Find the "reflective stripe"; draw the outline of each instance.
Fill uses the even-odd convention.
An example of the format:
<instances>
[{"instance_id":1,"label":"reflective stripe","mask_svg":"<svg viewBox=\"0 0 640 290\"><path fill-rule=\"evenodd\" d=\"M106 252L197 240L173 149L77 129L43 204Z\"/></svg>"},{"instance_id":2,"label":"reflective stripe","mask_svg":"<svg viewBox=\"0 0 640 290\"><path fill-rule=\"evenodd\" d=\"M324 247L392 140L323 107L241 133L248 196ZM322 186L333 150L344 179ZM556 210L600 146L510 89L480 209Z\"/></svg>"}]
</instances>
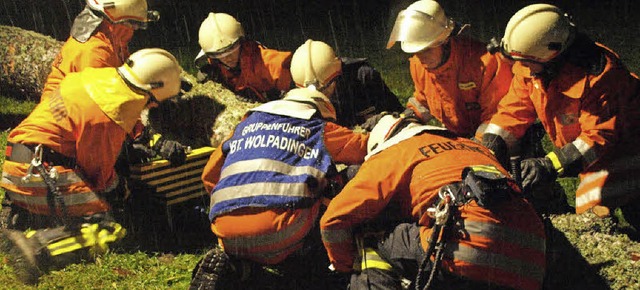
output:
<instances>
[{"instance_id":1,"label":"reflective stripe","mask_svg":"<svg viewBox=\"0 0 640 290\"><path fill-rule=\"evenodd\" d=\"M486 134L489 133L500 136L505 142L509 148L510 148L516 144L518 140L515 136L501 127L495 124L491 123L489 124L488 124L486 129L484 133Z\"/></svg>"},{"instance_id":2,"label":"reflective stripe","mask_svg":"<svg viewBox=\"0 0 640 290\"><path fill-rule=\"evenodd\" d=\"M83 204L99 201L101 200L99 196L95 193L91 191L87 192L77 193L66 193L62 194L62 197L66 206L80 205ZM26 204L35 205L46 206L48 205L46 196L39 196L27 195L21 194L6 190L5 194L12 201Z\"/></svg>"},{"instance_id":3,"label":"reflective stripe","mask_svg":"<svg viewBox=\"0 0 640 290\"><path fill-rule=\"evenodd\" d=\"M255 236L246 236L234 238L222 238L225 248L250 249L261 246L278 244L283 242L284 240L288 239L304 229L305 225L312 223L311 221L315 220L315 217L310 218L311 210L303 210L298 218L296 218L294 222L285 228L276 232Z\"/></svg>"},{"instance_id":4,"label":"reflective stripe","mask_svg":"<svg viewBox=\"0 0 640 290\"><path fill-rule=\"evenodd\" d=\"M387 262L388 261L383 260L375 250L371 248L364 248L364 253L361 264L361 270L370 269L377 269L384 270L388 271L392 269L392 265Z\"/></svg>"},{"instance_id":5,"label":"reflective stripe","mask_svg":"<svg viewBox=\"0 0 640 290\"><path fill-rule=\"evenodd\" d=\"M579 214L586 212L589 209L596 205L600 205L602 202L602 188L609 174L608 170L601 170L596 172L590 173L585 175L578 187L576 191L576 213Z\"/></svg>"},{"instance_id":6,"label":"reflective stripe","mask_svg":"<svg viewBox=\"0 0 640 290\"><path fill-rule=\"evenodd\" d=\"M47 186L41 177L36 175L32 178L28 179L23 182L22 177L11 175L3 171L2 178L2 183L11 184L17 187L39 187L46 188ZM83 182L83 179L74 171L70 171L68 172L60 173L57 179L56 186L66 186L71 185L75 183Z\"/></svg>"},{"instance_id":7,"label":"reflective stripe","mask_svg":"<svg viewBox=\"0 0 640 290\"><path fill-rule=\"evenodd\" d=\"M593 147L588 144L580 138L575 139L572 143L580 153L583 157L586 164L590 164L594 162L597 158L596 152L595 151Z\"/></svg>"},{"instance_id":8,"label":"reflective stripe","mask_svg":"<svg viewBox=\"0 0 640 290\"><path fill-rule=\"evenodd\" d=\"M539 281L542 281L544 274L544 267L521 260L508 257L504 255L490 252L474 248L461 244L448 244L445 248L445 255L448 257L475 265L491 268L495 268L524 277L530 277Z\"/></svg>"},{"instance_id":9,"label":"reflective stripe","mask_svg":"<svg viewBox=\"0 0 640 290\"><path fill-rule=\"evenodd\" d=\"M331 243L339 243L347 241L349 241L353 238L351 229L330 230L324 229L321 232L322 239L324 242Z\"/></svg>"},{"instance_id":10,"label":"reflective stripe","mask_svg":"<svg viewBox=\"0 0 640 290\"><path fill-rule=\"evenodd\" d=\"M464 229L470 234L479 236L483 236L495 241L505 241L509 243L518 245L522 247L536 250L541 252L545 252L545 239L531 233L520 231L516 229L503 226L499 224L489 223L477 221L465 220L464 225Z\"/></svg>"},{"instance_id":11,"label":"reflective stripe","mask_svg":"<svg viewBox=\"0 0 640 290\"><path fill-rule=\"evenodd\" d=\"M302 175L304 174L313 176L320 179L324 176L323 172L311 166L293 166L283 162L269 159L253 159L251 160L240 161L228 166L221 172L220 179L236 174L253 172L258 171L269 171L281 173L289 175Z\"/></svg>"},{"instance_id":12,"label":"reflective stripe","mask_svg":"<svg viewBox=\"0 0 640 290\"><path fill-rule=\"evenodd\" d=\"M493 165L474 165L470 167L474 170L472 171L481 172L485 172L492 173L498 175L499 178L503 178L504 176L504 174L500 171Z\"/></svg>"},{"instance_id":13,"label":"reflective stripe","mask_svg":"<svg viewBox=\"0 0 640 290\"><path fill-rule=\"evenodd\" d=\"M122 239L126 235L126 231L119 223L109 223L109 228L104 227L99 224L92 224L85 226L80 229L80 233L76 236L67 238L47 245L47 248L50 252L51 256L55 256L75 251L79 249L90 247L92 248L94 254L105 253L108 249L108 244Z\"/></svg>"},{"instance_id":14,"label":"reflective stripe","mask_svg":"<svg viewBox=\"0 0 640 290\"><path fill-rule=\"evenodd\" d=\"M557 173L561 175L564 171L564 169L556 153L555 152L551 152L547 154L546 157L550 159L554 168L557 172Z\"/></svg>"},{"instance_id":15,"label":"reflective stripe","mask_svg":"<svg viewBox=\"0 0 640 290\"><path fill-rule=\"evenodd\" d=\"M308 184L304 183L290 184L292 183L282 183L264 182L262 183L254 183L229 187L215 191L211 196L211 206L213 207L214 204L234 199L241 198L261 196L268 195L288 197L308 197L313 198L314 196L312 192L308 189Z\"/></svg>"},{"instance_id":16,"label":"reflective stripe","mask_svg":"<svg viewBox=\"0 0 640 290\"><path fill-rule=\"evenodd\" d=\"M488 125L487 123L482 123L484 124L480 124L476 130L474 137L475 136L482 136L482 134L484 134Z\"/></svg>"}]
</instances>

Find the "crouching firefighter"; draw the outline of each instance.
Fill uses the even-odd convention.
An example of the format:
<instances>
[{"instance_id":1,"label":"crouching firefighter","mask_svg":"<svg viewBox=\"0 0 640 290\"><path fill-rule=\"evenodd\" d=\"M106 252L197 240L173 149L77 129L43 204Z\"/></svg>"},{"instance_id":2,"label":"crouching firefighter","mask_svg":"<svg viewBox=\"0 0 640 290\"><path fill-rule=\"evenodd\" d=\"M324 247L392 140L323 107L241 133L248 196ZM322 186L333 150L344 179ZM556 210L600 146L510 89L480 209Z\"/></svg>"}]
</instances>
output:
<instances>
[{"instance_id":1,"label":"crouching firefighter","mask_svg":"<svg viewBox=\"0 0 640 290\"><path fill-rule=\"evenodd\" d=\"M110 201L114 196L118 181L114 166L123 142L132 129L143 109L178 94L180 87L180 67L174 56L162 49L143 49L131 55L124 65L117 68L87 68L81 72L69 74L62 82L58 91L45 101L40 103L28 117L9 133L1 184L6 193L3 210L10 210L9 216L2 224L7 228L0 231L1 249L7 253L19 279L27 283L36 283L39 277L49 271L105 252L111 243L121 240L125 234L125 229L110 216Z\"/></svg>"},{"instance_id":2,"label":"crouching firefighter","mask_svg":"<svg viewBox=\"0 0 640 290\"><path fill-rule=\"evenodd\" d=\"M443 129L414 122L411 118L401 118L389 115L382 118L372 131L368 143L369 153L356 175L330 203L320 222L322 239L333 267L338 271L351 274L351 289L399 289L404 281L412 289L540 289L545 271L545 238L543 226L531 205L523 198L514 182L488 149L468 139L458 137ZM403 221L388 223L386 229L375 235L357 232L372 220L387 218L380 215L390 207L396 208Z\"/></svg>"},{"instance_id":3,"label":"crouching firefighter","mask_svg":"<svg viewBox=\"0 0 640 290\"><path fill-rule=\"evenodd\" d=\"M252 109L236 127L232 135L214 151L205 167L202 177L206 189L211 192L210 218L212 231L218 237L218 245L203 258L194 271L190 289L229 289L229 285L218 279L223 276L228 281L230 267L236 263L228 263L229 259L251 261L258 264L277 266L298 258L306 261L302 250L312 243L322 205L322 194L329 185L328 178L334 163L358 164L364 161L368 136L336 124L336 110L324 91L334 80L341 68L340 61L328 45L318 42L312 43L308 42L296 50L292 59L292 65L307 68L299 70L306 86L288 91L283 99L269 102ZM319 232L315 238L320 245Z\"/></svg>"}]
</instances>

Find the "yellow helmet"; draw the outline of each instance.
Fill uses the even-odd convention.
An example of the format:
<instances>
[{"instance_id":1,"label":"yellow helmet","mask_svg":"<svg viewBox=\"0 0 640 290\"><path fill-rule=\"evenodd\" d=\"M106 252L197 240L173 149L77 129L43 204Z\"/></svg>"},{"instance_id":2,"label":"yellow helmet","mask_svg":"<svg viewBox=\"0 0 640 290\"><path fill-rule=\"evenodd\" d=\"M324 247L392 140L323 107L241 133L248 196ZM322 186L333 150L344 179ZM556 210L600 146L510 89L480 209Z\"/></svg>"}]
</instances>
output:
<instances>
[{"instance_id":1,"label":"yellow helmet","mask_svg":"<svg viewBox=\"0 0 640 290\"><path fill-rule=\"evenodd\" d=\"M318 110L323 118L327 120L335 121L337 117L336 116L336 111L333 105L329 99L322 93L312 88L295 88L286 93L283 99L288 100L304 103L311 104Z\"/></svg>"},{"instance_id":2,"label":"yellow helmet","mask_svg":"<svg viewBox=\"0 0 640 290\"><path fill-rule=\"evenodd\" d=\"M421 0L415 2L399 13L389 38L386 48L389 49L398 41L400 41L402 50L407 53L415 53L429 47L436 47L445 42L452 32L455 26L455 22L446 16L444 10L436 1L430 0Z\"/></svg>"},{"instance_id":3,"label":"yellow helmet","mask_svg":"<svg viewBox=\"0 0 640 290\"><path fill-rule=\"evenodd\" d=\"M208 17L203 21L199 29L199 43L204 53L213 54L223 53L237 43L239 39L245 35L242 25L233 16L223 13L209 13Z\"/></svg>"},{"instance_id":4,"label":"yellow helmet","mask_svg":"<svg viewBox=\"0 0 640 290\"><path fill-rule=\"evenodd\" d=\"M91 10L95 11L104 16L112 23L127 23L132 24L136 28L147 29L147 23L159 20L160 14L156 11L148 10L147 1L145 0L86 0L87 5Z\"/></svg>"},{"instance_id":5,"label":"yellow helmet","mask_svg":"<svg viewBox=\"0 0 640 290\"><path fill-rule=\"evenodd\" d=\"M342 62L335 54L334 50L327 44L321 41L314 41L309 39L297 49L292 56L290 69L293 80L298 87L308 87L313 86L316 90L321 90L330 84L342 71Z\"/></svg>"},{"instance_id":6,"label":"yellow helmet","mask_svg":"<svg viewBox=\"0 0 640 290\"><path fill-rule=\"evenodd\" d=\"M542 63L547 62L560 54L572 43L575 36L575 26L567 15L558 7L548 4L535 4L524 7L514 14L510 19L506 27L504 36L501 42L501 46L504 54L508 57L514 60L532 61Z\"/></svg>"},{"instance_id":7,"label":"yellow helmet","mask_svg":"<svg viewBox=\"0 0 640 290\"><path fill-rule=\"evenodd\" d=\"M181 85L181 68L175 57L167 51L159 48L149 48L139 50L132 54L123 65L117 68L121 76L131 85L144 91L152 94L152 100L159 102L170 98L177 95L180 91Z\"/></svg>"}]
</instances>

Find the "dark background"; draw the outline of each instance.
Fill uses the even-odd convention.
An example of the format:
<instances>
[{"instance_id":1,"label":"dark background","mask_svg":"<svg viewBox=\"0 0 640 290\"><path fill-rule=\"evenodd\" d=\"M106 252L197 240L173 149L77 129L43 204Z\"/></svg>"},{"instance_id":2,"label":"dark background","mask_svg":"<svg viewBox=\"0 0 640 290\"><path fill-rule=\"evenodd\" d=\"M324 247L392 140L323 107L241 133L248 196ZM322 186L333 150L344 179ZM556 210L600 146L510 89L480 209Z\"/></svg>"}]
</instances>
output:
<instances>
[{"instance_id":1,"label":"dark background","mask_svg":"<svg viewBox=\"0 0 640 290\"><path fill-rule=\"evenodd\" d=\"M150 9L161 11L160 23L152 24L148 30L137 32L131 44L132 51L138 48L154 46L168 49L188 57L193 55L200 49L197 42L199 25L211 11L228 13L236 17L243 25L248 36L261 42L270 47L283 50L293 50L308 38L325 41L334 47L339 55L350 56L373 56L384 51L384 46L397 12L413 2L401 0L195 0L188 1L173 0L148 0ZM494 36L500 36L510 16L525 5L538 2L552 3L571 13L581 30L618 52L630 65L632 69L637 67L639 57L631 57L638 52L639 23L637 14L640 8L640 0L583 0L545 1L493 0L443 0L439 1L450 16L458 21L472 24L467 33L485 41ZM66 40L74 18L84 7L85 0L0 0L0 24L16 26L51 36L59 40Z\"/></svg>"}]
</instances>

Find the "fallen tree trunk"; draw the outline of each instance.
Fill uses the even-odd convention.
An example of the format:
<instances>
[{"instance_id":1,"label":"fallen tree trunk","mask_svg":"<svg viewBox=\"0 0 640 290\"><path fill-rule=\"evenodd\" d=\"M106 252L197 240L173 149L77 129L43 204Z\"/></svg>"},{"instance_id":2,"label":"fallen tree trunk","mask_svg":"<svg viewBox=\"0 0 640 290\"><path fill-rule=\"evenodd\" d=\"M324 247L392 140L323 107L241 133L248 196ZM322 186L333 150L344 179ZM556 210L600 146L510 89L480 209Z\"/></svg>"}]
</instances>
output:
<instances>
[{"instance_id":1,"label":"fallen tree trunk","mask_svg":"<svg viewBox=\"0 0 640 290\"><path fill-rule=\"evenodd\" d=\"M51 64L61 47L63 43L52 38L32 31L26 30L16 27L0 25L0 95L6 96L19 100L23 100L38 101L45 81L50 71Z\"/></svg>"}]
</instances>

